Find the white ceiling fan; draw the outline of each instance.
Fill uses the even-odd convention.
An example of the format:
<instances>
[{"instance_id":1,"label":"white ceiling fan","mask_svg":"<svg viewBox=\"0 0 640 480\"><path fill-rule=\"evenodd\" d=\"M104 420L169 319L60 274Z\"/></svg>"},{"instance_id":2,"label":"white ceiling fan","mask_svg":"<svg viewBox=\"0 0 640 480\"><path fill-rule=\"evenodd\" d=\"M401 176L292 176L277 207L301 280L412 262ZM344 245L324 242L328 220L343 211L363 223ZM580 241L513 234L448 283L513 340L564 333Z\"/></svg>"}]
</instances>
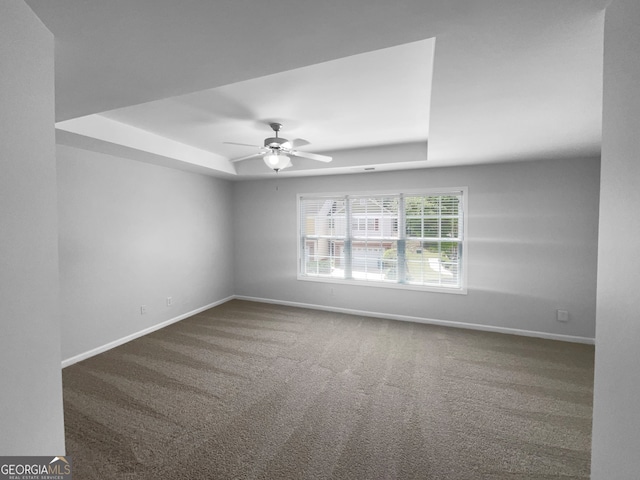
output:
<instances>
[{"instance_id":1,"label":"white ceiling fan","mask_svg":"<svg viewBox=\"0 0 640 480\"><path fill-rule=\"evenodd\" d=\"M277 172L288 167L292 166L290 156L302 157L323 162L331 162L333 157L306 152L304 152L294 149L293 143L286 139L278 136L279 131L282 127L282 124L274 122L269 124L275 133L275 137L266 138L262 147L256 145L252 145L230 142L225 142L226 144L248 146L259 148L261 152L230 160L233 162L237 162L259 157L262 157L267 166Z\"/></svg>"}]
</instances>

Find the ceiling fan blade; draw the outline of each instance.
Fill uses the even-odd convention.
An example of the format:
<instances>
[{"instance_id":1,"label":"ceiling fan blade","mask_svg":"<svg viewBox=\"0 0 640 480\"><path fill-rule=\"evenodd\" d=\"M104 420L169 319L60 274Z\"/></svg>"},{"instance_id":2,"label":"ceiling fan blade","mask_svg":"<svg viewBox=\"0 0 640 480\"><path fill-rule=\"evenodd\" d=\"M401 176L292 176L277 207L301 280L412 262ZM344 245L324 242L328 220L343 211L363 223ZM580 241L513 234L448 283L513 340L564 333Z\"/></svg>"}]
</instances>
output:
<instances>
[{"instance_id":1,"label":"ceiling fan blade","mask_svg":"<svg viewBox=\"0 0 640 480\"><path fill-rule=\"evenodd\" d=\"M330 162L332 161L332 157L328 156L311 153L307 152L303 152L295 150L291 150L289 153L294 156L302 157L323 162Z\"/></svg>"},{"instance_id":2,"label":"ceiling fan blade","mask_svg":"<svg viewBox=\"0 0 640 480\"><path fill-rule=\"evenodd\" d=\"M253 154L246 156L234 159L231 159L231 162L237 162L250 159L252 158L261 157L265 154L263 153L255 153L257 154Z\"/></svg>"},{"instance_id":3,"label":"ceiling fan blade","mask_svg":"<svg viewBox=\"0 0 640 480\"><path fill-rule=\"evenodd\" d=\"M245 146L257 148L262 148L261 146L257 145L253 145L241 143L231 142L223 142L223 144L228 144L232 145Z\"/></svg>"},{"instance_id":4,"label":"ceiling fan blade","mask_svg":"<svg viewBox=\"0 0 640 480\"><path fill-rule=\"evenodd\" d=\"M296 148L303 147L310 144L310 142L304 139L299 138L295 138L291 143L293 148Z\"/></svg>"}]
</instances>

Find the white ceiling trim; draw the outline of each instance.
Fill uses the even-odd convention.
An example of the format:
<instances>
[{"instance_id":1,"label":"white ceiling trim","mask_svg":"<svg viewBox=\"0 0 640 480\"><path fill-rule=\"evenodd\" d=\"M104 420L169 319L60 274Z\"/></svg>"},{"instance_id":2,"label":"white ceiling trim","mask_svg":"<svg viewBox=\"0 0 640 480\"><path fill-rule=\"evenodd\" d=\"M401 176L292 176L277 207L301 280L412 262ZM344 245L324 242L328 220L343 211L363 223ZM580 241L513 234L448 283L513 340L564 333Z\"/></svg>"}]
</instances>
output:
<instances>
[{"instance_id":1,"label":"white ceiling trim","mask_svg":"<svg viewBox=\"0 0 640 480\"><path fill-rule=\"evenodd\" d=\"M273 120L284 124L279 136L303 141L297 150L313 152L337 152L332 163L327 165L297 157L291 158L295 168L286 171L289 177L305 170L305 175L352 172L355 167L370 165L375 157L351 154L353 150L388 145L422 143L425 152L417 161L425 161L429 126L431 84L435 39L426 40L361 54L207 90L59 122L55 126L61 130L211 169L211 174L234 174L256 176L274 174L259 157L234 164L230 160L256 153L263 144L263 138L275 135L268 125ZM409 161L406 157L393 156L385 163L387 167ZM257 146L253 147L225 144L230 141ZM96 142L94 148L98 149L104 143Z\"/></svg>"},{"instance_id":2,"label":"white ceiling trim","mask_svg":"<svg viewBox=\"0 0 640 480\"><path fill-rule=\"evenodd\" d=\"M98 114L88 116L56 123L56 129L100 141L95 143L95 149L99 151L101 142L106 142L157 155L170 158L209 169L213 172L217 172L236 175L237 173L233 164L226 158L220 155L191 146L111 119Z\"/></svg>"}]
</instances>

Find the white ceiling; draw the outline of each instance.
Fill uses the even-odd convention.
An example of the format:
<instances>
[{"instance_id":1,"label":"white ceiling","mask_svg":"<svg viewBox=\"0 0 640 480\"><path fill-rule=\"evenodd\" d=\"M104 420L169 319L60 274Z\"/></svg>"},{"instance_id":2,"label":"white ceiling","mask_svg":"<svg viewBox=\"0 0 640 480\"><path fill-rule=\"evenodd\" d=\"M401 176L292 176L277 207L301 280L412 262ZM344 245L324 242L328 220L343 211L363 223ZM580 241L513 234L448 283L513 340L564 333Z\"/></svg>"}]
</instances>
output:
<instances>
[{"instance_id":1,"label":"white ceiling","mask_svg":"<svg viewBox=\"0 0 640 480\"><path fill-rule=\"evenodd\" d=\"M229 159L254 153L252 147L230 146L223 141L260 145L271 132L267 124L274 119L284 124L281 136L301 139L299 150L332 154L334 161L330 165L299 158L282 175L309 175L361 171L365 168L384 170L537 159L596 156L600 151L603 33L605 0L352 0L348 1L254 0L109 0L26 0L56 37L56 109L58 142L164 165L237 179L275 175L258 159L232 164Z\"/></svg>"}]
</instances>

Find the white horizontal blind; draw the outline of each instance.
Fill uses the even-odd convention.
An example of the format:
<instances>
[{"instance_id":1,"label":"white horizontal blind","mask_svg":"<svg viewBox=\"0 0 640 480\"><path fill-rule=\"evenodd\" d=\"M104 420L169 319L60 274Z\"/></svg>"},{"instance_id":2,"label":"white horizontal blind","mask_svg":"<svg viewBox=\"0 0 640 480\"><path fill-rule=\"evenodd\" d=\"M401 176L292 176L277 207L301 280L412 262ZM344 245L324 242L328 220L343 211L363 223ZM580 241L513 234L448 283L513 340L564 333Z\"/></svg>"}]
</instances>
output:
<instances>
[{"instance_id":1,"label":"white horizontal blind","mask_svg":"<svg viewBox=\"0 0 640 480\"><path fill-rule=\"evenodd\" d=\"M463 190L441 193L326 196L299 196L300 251L299 272L300 277L356 281L455 289L462 289L463 203Z\"/></svg>"},{"instance_id":2,"label":"white horizontal blind","mask_svg":"<svg viewBox=\"0 0 640 480\"><path fill-rule=\"evenodd\" d=\"M344 271L345 263L344 250L347 229L346 198L342 197L321 197L317 198L301 198L299 208L300 213L301 245L302 258L301 265L303 275L324 277L345 278Z\"/></svg>"},{"instance_id":3,"label":"white horizontal blind","mask_svg":"<svg viewBox=\"0 0 640 480\"><path fill-rule=\"evenodd\" d=\"M406 235L406 281L411 284L461 287L460 266L462 251L462 207L461 192L446 195L428 196L406 196L405 201Z\"/></svg>"}]
</instances>

